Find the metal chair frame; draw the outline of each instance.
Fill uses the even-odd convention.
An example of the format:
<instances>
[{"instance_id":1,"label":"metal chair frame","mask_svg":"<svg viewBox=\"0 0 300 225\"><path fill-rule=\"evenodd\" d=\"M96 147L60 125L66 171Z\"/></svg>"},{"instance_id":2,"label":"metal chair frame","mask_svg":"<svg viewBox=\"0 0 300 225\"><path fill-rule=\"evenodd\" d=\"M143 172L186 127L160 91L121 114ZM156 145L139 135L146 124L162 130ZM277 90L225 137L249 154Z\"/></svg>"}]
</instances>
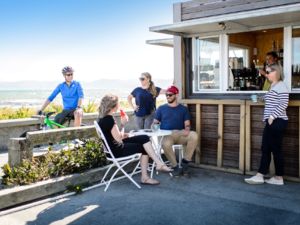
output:
<instances>
[{"instance_id":1,"label":"metal chair frame","mask_svg":"<svg viewBox=\"0 0 300 225\"><path fill-rule=\"evenodd\" d=\"M104 191L106 192L108 188L113 181L119 180L126 177L138 188L140 189L142 187L131 177L135 174L140 173L140 170L137 169L140 168L140 160L141 154L139 153L128 156L116 158L113 154L101 129L97 122L98 121L94 121L94 124L98 135L101 139L103 143L103 150L106 155L106 159L111 162L111 163L100 183L100 184L104 183L106 187L105 187ZM124 167L129 164L136 161L138 161L138 162L133 171L129 175L124 169ZM105 180L108 175L110 171L113 167L117 167L116 171L114 172L108 181ZM124 175L120 177L115 178L115 177L120 170Z\"/></svg>"}]
</instances>

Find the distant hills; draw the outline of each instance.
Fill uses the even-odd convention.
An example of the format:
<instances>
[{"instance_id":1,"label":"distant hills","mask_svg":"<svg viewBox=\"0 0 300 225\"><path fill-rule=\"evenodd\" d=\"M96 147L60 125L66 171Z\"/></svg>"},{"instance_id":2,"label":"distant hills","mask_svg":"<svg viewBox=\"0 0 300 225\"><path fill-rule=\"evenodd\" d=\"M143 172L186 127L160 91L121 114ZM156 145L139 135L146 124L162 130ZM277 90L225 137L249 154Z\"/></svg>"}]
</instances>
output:
<instances>
[{"instance_id":1,"label":"distant hills","mask_svg":"<svg viewBox=\"0 0 300 225\"><path fill-rule=\"evenodd\" d=\"M88 81L90 82L80 81L84 89L105 89L109 90L122 89L131 89L138 86L140 82L136 79L123 80L111 79L100 79L102 80ZM0 90L51 90L55 88L61 81L19 81L15 82L0 82ZM159 80L154 80L156 86L158 86L162 88L165 88L171 85L173 81L170 79L157 79Z\"/></svg>"}]
</instances>

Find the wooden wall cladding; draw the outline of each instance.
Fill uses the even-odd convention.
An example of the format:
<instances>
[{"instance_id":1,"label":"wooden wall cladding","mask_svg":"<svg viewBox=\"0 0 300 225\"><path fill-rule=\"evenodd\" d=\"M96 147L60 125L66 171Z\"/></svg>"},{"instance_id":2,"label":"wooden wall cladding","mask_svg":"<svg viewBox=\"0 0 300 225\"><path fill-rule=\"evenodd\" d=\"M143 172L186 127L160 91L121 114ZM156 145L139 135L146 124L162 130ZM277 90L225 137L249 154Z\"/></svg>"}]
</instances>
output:
<instances>
[{"instance_id":1,"label":"wooden wall cladding","mask_svg":"<svg viewBox=\"0 0 300 225\"><path fill-rule=\"evenodd\" d=\"M261 150L262 136L264 128L263 115L264 107L263 103L254 103L250 101L216 100L182 100L187 105L191 114L192 129L198 132L199 136L199 149L196 164L205 168L209 168L231 172L251 174L256 173L259 167L261 156ZM291 180L300 181L300 158L299 154L300 132L300 101L290 101L287 111L289 119L288 124L283 141L283 150L285 162L285 178ZM270 171L272 175L274 172L274 166L271 163Z\"/></svg>"},{"instance_id":2,"label":"wooden wall cladding","mask_svg":"<svg viewBox=\"0 0 300 225\"><path fill-rule=\"evenodd\" d=\"M201 164L212 165L216 166L217 164L217 156L218 134L218 105L201 105L201 130L200 145L201 153L200 157L201 161L200 162Z\"/></svg>"},{"instance_id":3,"label":"wooden wall cladding","mask_svg":"<svg viewBox=\"0 0 300 225\"><path fill-rule=\"evenodd\" d=\"M286 129L283 141L283 150L285 166L284 165L285 171L285 175L294 177L298 177L299 175L299 107L289 107L287 111L288 119L289 117L288 125L287 129Z\"/></svg>"},{"instance_id":4,"label":"wooden wall cladding","mask_svg":"<svg viewBox=\"0 0 300 225\"><path fill-rule=\"evenodd\" d=\"M189 105L187 106L189 110L191 117L191 130L196 131L196 105L192 104L194 105Z\"/></svg>"},{"instance_id":5,"label":"wooden wall cladding","mask_svg":"<svg viewBox=\"0 0 300 225\"><path fill-rule=\"evenodd\" d=\"M240 129L240 106L236 106L226 105L224 107L224 113L223 134L223 147L222 151L223 155L222 160L223 158L222 165L223 167L227 167L239 169L239 161Z\"/></svg>"},{"instance_id":6,"label":"wooden wall cladding","mask_svg":"<svg viewBox=\"0 0 300 225\"><path fill-rule=\"evenodd\" d=\"M205 17L221 15L246 11L252 11L256 9L260 9L272 7L276 7L281 5L285 5L292 4L296 2L295 0L282 0L278 1L264 0L221 0L223 1L217 0L198 0L196 1L189 1L181 3L181 19L182 21L201 18Z\"/></svg>"},{"instance_id":7,"label":"wooden wall cladding","mask_svg":"<svg viewBox=\"0 0 300 225\"><path fill-rule=\"evenodd\" d=\"M251 140L250 144L251 148L251 170L253 170L257 171L260 163L261 153L262 133L263 135L264 124L262 120L263 119L262 115L263 115L264 106L252 106L251 109L251 115L250 128Z\"/></svg>"}]
</instances>

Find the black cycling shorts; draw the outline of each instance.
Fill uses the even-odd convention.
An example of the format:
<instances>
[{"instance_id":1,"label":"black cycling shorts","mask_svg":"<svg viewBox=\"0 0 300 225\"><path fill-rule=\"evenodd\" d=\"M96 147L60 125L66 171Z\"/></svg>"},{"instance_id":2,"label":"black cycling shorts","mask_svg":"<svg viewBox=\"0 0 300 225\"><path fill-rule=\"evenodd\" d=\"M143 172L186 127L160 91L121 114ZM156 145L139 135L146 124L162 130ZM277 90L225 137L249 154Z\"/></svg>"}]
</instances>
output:
<instances>
[{"instance_id":1,"label":"black cycling shorts","mask_svg":"<svg viewBox=\"0 0 300 225\"><path fill-rule=\"evenodd\" d=\"M57 114L54 119L55 122L60 124L63 125L66 121L70 120L74 120L74 113L76 109L69 110L65 110L65 108L61 113Z\"/></svg>"}]
</instances>

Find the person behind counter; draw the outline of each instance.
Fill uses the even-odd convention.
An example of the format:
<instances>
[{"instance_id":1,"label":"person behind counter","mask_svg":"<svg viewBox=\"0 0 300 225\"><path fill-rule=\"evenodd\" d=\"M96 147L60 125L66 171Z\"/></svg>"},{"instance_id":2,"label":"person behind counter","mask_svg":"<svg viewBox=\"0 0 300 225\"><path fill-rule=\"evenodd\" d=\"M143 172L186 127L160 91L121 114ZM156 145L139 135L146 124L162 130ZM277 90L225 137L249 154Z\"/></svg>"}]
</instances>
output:
<instances>
[{"instance_id":1,"label":"person behind counter","mask_svg":"<svg viewBox=\"0 0 300 225\"><path fill-rule=\"evenodd\" d=\"M264 91L268 91L270 89L271 83L267 77L268 75L267 67L274 64L278 64L282 72L282 68L281 65L279 61L279 58L276 52L275 51L271 51L267 53L266 58L265 66L263 70L259 70L259 73L265 77L266 78L264 82L263 89ZM284 79L283 75L282 73L282 78Z\"/></svg>"},{"instance_id":2,"label":"person behind counter","mask_svg":"<svg viewBox=\"0 0 300 225\"><path fill-rule=\"evenodd\" d=\"M280 185L284 185L283 177L284 173L284 169L282 147L282 141L285 128L287 127L288 119L286 112L288 104L289 98L288 89L283 81L282 82L283 78L281 68L279 65L273 64L267 68L269 71L268 78L271 83L270 89L264 97L265 104L264 111L263 121L265 122L265 127L263 133L262 141L262 145L261 149L262 153L260 165L258 173L250 178L246 178L245 181L250 184L262 184L265 182L269 184ZM264 181L264 177L268 172L271 160L271 151L273 154L274 162L276 171L275 176Z\"/></svg>"},{"instance_id":3,"label":"person behind counter","mask_svg":"<svg viewBox=\"0 0 300 225\"><path fill-rule=\"evenodd\" d=\"M134 89L128 97L128 102L134 111L135 115L135 120L136 128L139 129L150 129L152 124L156 108L156 98L157 98L159 94L164 94L165 90L155 86L151 76L149 72L144 72L139 79L141 83L141 86ZM133 104L132 99L135 98L135 105Z\"/></svg>"}]
</instances>

